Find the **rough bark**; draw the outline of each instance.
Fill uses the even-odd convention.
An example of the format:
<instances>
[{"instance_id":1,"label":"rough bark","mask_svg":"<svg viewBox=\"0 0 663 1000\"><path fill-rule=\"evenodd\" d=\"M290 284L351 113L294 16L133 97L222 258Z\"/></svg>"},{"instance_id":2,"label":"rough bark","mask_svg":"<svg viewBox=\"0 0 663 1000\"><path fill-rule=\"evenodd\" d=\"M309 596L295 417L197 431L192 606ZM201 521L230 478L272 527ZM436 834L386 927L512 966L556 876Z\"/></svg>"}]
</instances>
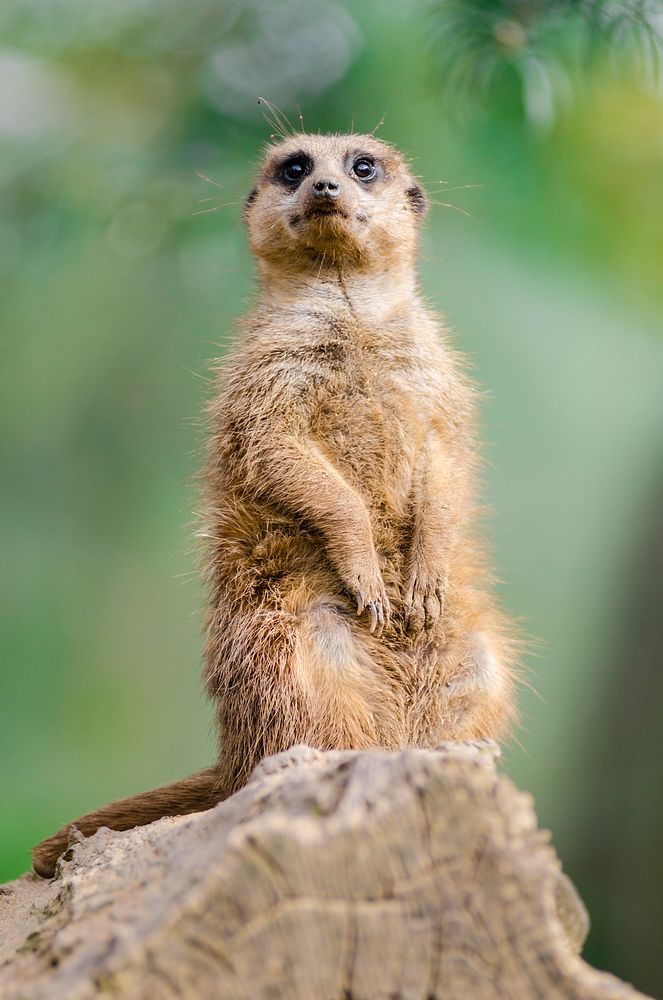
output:
<instances>
[{"instance_id":1,"label":"rough bark","mask_svg":"<svg viewBox=\"0 0 663 1000\"><path fill-rule=\"evenodd\" d=\"M0 995L8 1000L77 1000L106 994L132 1000L178 997L289 1000L465 1000L586 998L632 1000L643 995L609 975L590 968L577 954L588 928L584 907L561 871L547 834L538 830L531 800L496 772L490 745L448 744L435 751L321 753L301 747L262 762L246 788L208 812L158 822L123 834L103 830L73 846L50 883L29 874L0 888Z\"/></svg>"}]
</instances>

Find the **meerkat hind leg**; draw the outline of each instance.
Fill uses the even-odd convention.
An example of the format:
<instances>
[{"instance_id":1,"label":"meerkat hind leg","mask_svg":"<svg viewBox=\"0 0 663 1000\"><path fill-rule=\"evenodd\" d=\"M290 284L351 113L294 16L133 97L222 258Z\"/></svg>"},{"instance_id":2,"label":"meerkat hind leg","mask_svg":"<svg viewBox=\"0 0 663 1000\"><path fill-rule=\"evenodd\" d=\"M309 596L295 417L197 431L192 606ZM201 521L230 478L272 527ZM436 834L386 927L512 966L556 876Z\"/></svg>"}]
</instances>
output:
<instances>
[{"instance_id":1,"label":"meerkat hind leg","mask_svg":"<svg viewBox=\"0 0 663 1000\"><path fill-rule=\"evenodd\" d=\"M505 650L501 650L499 642L493 641L481 631L474 631L464 638L463 644L465 648L460 657L457 667L444 685L443 697L447 703L447 712L453 721L453 738L462 740L473 739L494 739L502 735L510 720L511 710L511 684L508 657Z\"/></svg>"},{"instance_id":2,"label":"meerkat hind leg","mask_svg":"<svg viewBox=\"0 0 663 1000\"><path fill-rule=\"evenodd\" d=\"M307 739L316 747L346 749L382 746L391 741L389 731L394 726L384 717L389 705L389 687L375 656L376 639L350 624L349 617L339 599L320 597L299 612L300 629L294 655L294 675L308 706L311 731Z\"/></svg>"}]
</instances>

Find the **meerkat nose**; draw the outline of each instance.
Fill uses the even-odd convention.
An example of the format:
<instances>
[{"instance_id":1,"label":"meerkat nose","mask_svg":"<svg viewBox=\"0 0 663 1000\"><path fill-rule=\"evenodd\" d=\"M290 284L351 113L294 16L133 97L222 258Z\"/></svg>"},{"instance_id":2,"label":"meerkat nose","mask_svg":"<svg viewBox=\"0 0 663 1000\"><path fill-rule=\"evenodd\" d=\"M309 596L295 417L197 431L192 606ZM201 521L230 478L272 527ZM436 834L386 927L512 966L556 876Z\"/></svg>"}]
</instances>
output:
<instances>
[{"instance_id":1,"label":"meerkat nose","mask_svg":"<svg viewBox=\"0 0 663 1000\"><path fill-rule=\"evenodd\" d=\"M312 193L314 197L318 197L337 198L340 193L340 186L338 182L330 179L319 179L312 184Z\"/></svg>"}]
</instances>

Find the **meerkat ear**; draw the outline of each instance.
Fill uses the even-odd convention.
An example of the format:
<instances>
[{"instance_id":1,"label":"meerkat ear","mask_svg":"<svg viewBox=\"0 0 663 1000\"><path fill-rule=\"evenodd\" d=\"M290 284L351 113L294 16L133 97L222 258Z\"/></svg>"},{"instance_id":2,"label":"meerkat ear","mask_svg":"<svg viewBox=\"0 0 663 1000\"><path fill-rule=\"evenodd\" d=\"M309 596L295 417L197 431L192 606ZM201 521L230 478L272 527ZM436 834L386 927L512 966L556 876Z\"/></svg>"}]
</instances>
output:
<instances>
[{"instance_id":1,"label":"meerkat ear","mask_svg":"<svg viewBox=\"0 0 663 1000\"><path fill-rule=\"evenodd\" d=\"M424 191L420 185L416 184L411 186L406 190L406 194L409 204L416 213L423 216L427 210L428 204L428 200Z\"/></svg>"},{"instance_id":2,"label":"meerkat ear","mask_svg":"<svg viewBox=\"0 0 663 1000\"><path fill-rule=\"evenodd\" d=\"M251 206L257 197L258 191L257 187L253 187L245 201L244 206L244 215L246 215Z\"/></svg>"}]
</instances>

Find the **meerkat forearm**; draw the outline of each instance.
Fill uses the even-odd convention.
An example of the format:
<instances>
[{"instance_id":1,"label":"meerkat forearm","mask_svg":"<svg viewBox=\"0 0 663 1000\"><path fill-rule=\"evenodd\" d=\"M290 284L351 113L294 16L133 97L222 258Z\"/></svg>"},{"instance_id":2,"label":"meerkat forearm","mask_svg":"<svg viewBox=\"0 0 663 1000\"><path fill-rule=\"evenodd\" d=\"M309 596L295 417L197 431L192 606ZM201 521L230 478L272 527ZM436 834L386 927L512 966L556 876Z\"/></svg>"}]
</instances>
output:
<instances>
[{"instance_id":1,"label":"meerkat forearm","mask_svg":"<svg viewBox=\"0 0 663 1000\"><path fill-rule=\"evenodd\" d=\"M458 471L453 456L430 437L422 449L412 506L413 527L407 567L407 584L405 600L410 631L416 635L423 629L431 630L443 614L447 587L450 555L458 514Z\"/></svg>"},{"instance_id":2,"label":"meerkat forearm","mask_svg":"<svg viewBox=\"0 0 663 1000\"><path fill-rule=\"evenodd\" d=\"M267 441L261 450L265 460L258 463L255 475L260 485L261 495L302 517L321 532L325 540L327 552L344 586L356 600L359 613L367 606L372 616L372 630L380 629L391 610L380 570L368 509L363 500L314 441L286 436L273 442Z\"/></svg>"}]
</instances>

